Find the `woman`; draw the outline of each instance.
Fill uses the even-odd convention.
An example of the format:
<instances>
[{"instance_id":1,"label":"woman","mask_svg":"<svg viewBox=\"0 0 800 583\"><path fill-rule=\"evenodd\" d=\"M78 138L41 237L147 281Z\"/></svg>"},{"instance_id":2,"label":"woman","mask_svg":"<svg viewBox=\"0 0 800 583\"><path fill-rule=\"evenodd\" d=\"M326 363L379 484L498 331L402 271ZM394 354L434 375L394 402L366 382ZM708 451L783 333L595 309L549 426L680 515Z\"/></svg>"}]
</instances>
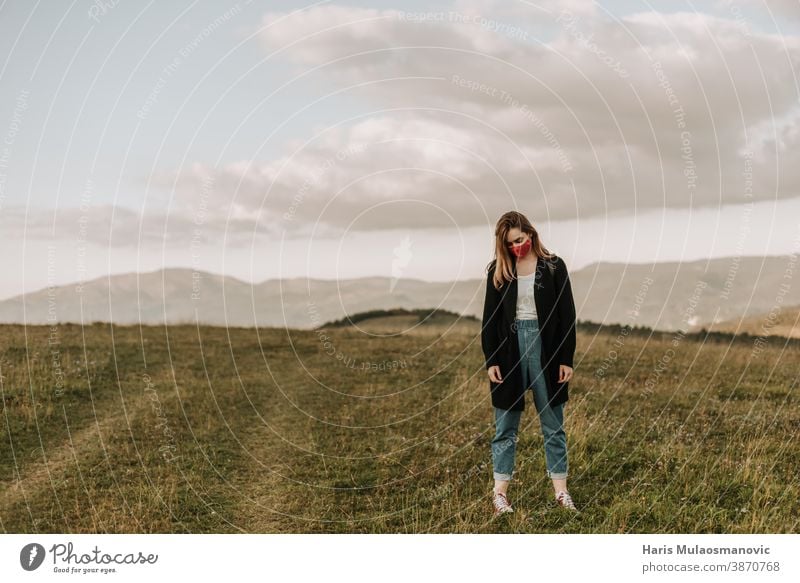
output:
<instances>
[{"instance_id":1,"label":"woman","mask_svg":"<svg viewBox=\"0 0 800 583\"><path fill-rule=\"evenodd\" d=\"M556 501L560 506L577 511L566 486L567 470L566 437L563 426L563 409L568 397L568 383L573 375L573 360L576 343L574 302L566 263L543 246L536 230L522 213L511 211L500 217L495 230L495 259L489 262L481 337L490 384L491 399L495 414L496 434L491 443L495 483L493 497L495 515L514 511L506 494L513 473L517 435L521 414L525 407L526 389L531 388L544 439L547 473L553 483Z\"/></svg>"}]
</instances>

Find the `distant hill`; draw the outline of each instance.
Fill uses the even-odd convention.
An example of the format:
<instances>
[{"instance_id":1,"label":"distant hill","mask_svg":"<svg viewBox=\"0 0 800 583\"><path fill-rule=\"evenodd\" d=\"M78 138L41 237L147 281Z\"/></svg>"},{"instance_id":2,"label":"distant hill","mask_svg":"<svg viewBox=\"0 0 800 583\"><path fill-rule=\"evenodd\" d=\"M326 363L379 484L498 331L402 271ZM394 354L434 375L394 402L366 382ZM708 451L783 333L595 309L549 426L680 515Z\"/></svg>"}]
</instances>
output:
<instances>
[{"instance_id":1,"label":"distant hill","mask_svg":"<svg viewBox=\"0 0 800 583\"><path fill-rule=\"evenodd\" d=\"M460 314L474 309L483 301L482 280L454 282L429 282L413 279L399 279L394 282L389 278L374 277L343 280L327 280L298 278L266 281L253 284L231 277L224 277L206 272L172 268L137 274L114 275L84 282L80 291L73 285L45 289L0 301L0 323L46 324L53 322L89 323L97 321L124 324L198 323L211 325L241 327L283 327L309 329L356 312L402 308L411 310L438 306Z\"/></svg>"},{"instance_id":2,"label":"distant hill","mask_svg":"<svg viewBox=\"0 0 800 583\"><path fill-rule=\"evenodd\" d=\"M324 325L325 328L350 327L371 333L392 334L442 334L446 332L477 332L480 328L480 319L474 316L463 316L457 313L446 310L434 309L420 309L414 310L395 309L391 310L379 310L357 313Z\"/></svg>"},{"instance_id":3,"label":"distant hill","mask_svg":"<svg viewBox=\"0 0 800 583\"><path fill-rule=\"evenodd\" d=\"M113 322L120 324L194 323L238 327L286 327L308 330L352 314L378 310L440 310L479 318L482 313L485 275L479 272L473 280L442 282L378 277L338 280L297 278L250 283L234 278L186 269L173 268L138 274L117 275L86 281L80 291L73 285L45 289L0 301L0 323ZM694 328L754 317L769 312L781 296L784 305L800 305L800 286L781 288L790 257L772 256L640 264L596 263L570 273L579 319L606 324L625 324L667 330Z\"/></svg>"},{"instance_id":4,"label":"distant hill","mask_svg":"<svg viewBox=\"0 0 800 583\"><path fill-rule=\"evenodd\" d=\"M737 334L747 333L753 336L768 335L780 336L790 338L800 338L800 306L786 306L781 309L771 312L740 318L723 321L705 326L709 331L727 332ZM695 326L693 332L701 327Z\"/></svg>"}]
</instances>

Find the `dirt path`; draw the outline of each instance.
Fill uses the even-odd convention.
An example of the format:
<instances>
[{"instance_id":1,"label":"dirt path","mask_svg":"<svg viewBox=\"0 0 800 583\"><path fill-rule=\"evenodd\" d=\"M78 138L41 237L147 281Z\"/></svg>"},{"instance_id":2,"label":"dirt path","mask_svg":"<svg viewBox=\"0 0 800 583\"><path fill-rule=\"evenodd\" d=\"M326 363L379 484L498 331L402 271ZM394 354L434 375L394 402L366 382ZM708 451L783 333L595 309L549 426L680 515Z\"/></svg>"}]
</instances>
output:
<instances>
[{"instance_id":1,"label":"dirt path","mask_svg":"<svg viewBox=\"0 0 800 583\"><path fill-rule=\"evenodd\" d=\"M106 415L106 416L77 431L70 430L68 440L58 446L39 453L38 460L25 464L20 475L19 468L15 469L15 479L12 483L6 482L0 486L0 512L8 518L9 512L18 512L23 505L33 521L34 512L28 500L46 491L50 491L60 507L59 494L59 485L70 471L75 470L81 476L81 467L86 465L86 461L102 457L108 459L108 453L104 445L113 433L126 423L124 414ZM142 398L135 401L129 399L126 403L129 417L140 410L145 403ZM69 422L64 412L65 424Z\"/></svg>"}]
</instances>

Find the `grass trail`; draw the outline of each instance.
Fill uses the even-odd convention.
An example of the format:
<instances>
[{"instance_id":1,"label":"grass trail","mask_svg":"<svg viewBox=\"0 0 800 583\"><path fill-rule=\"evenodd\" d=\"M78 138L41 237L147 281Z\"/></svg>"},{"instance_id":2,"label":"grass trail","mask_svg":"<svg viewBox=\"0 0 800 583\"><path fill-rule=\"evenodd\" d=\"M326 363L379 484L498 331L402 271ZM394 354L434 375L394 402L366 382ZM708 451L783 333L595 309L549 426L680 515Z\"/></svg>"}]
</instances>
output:
<instances>
[{"instance_id":1,"label":"grass trail","mask_svg":"<svg viewBox=\"0 0 800 583\"><path fill-rule=\"evenodd\" d=\"M628 336L621 346L612 332L580 331L575 374L565 415L569 454L569 490L582 512L577 517L554 506L552 487L545 473L543 442L530 393L522 420L511 499L517 512L498 521L490 517L492 413L477 329L426 327L405 335L382 335L377 324L367 331L336 327L323 332L181 326L147 327L63 326L57 328L6 326L0 338L0 370L4 425L0 464L0 528L6 532L433 532L797 532L800 507L797 377L798 347L774 340L756 353L750 343L703 343L688 335L675 345L670 335Z\"/></svg>"}]
</instances>

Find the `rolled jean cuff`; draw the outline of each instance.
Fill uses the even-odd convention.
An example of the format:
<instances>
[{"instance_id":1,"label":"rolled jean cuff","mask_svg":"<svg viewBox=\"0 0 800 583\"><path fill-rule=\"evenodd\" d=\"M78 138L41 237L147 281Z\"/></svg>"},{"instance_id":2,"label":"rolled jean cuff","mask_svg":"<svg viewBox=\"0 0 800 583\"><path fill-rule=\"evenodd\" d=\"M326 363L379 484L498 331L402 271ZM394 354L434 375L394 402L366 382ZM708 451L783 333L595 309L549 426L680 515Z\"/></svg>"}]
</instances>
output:
<instances>
[{"instance_id":1,"label":"rolled jean cuff","mask_svg":"<svg viewBox=\"0 0 800 583\"><path fill-rule=\"evenodd\" d=\"M501 473L495 471L493 474L494 475L494 479L500 481L511 481L513 475Z\"/></svg>"},{"instance_id":2,"label":"rolled jean cuff","mask_svg":"<svg viewBox=\"0 0 800 583\"><path fill-rule=\"evenodd\" d=\"M566 479L567 477L567 472L552 472L548 471L548 476L552 479Z\"/></svg>"}]
</instances>

